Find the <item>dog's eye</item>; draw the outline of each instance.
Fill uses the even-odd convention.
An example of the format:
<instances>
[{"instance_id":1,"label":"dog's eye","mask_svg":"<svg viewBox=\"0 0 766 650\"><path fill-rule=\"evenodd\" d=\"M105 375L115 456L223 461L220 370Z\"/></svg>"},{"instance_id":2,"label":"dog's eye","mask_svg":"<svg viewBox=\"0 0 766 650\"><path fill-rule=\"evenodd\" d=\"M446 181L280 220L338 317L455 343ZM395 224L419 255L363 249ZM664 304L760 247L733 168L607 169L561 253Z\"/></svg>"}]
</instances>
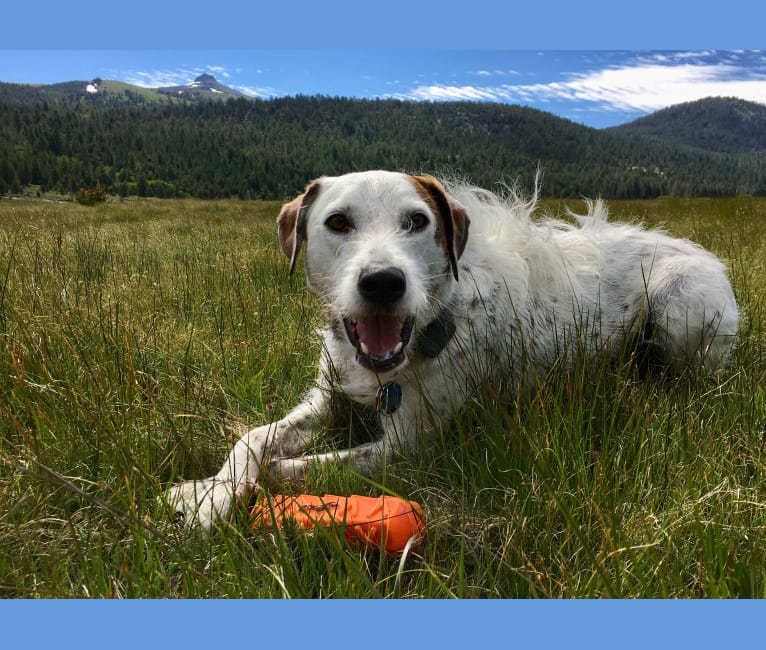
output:
<instances>
[{"instance_id":1,"label":"dog's eye","mask_svg":"<svg viewBox=\"0 0 766 650\"><path fill-rule=\"evenodd\" d=\"M340 233L348 233L352 228L352 224L344 214L336 213L328 217L325 222L325 226L334 231Z\"/></svg>"},{"instance_id":2,"label":"dog's eye","mask_svg":"<svg viewBox=\"0 0 766 650\"><path fill-rule=\"evenodd\" d=\"M416 232L421 230L427 226L429 222L428 216L421 212L417 212L410 215L405 219L404 226L405 229L410 232Z\"/></svg>"}]
</instances>

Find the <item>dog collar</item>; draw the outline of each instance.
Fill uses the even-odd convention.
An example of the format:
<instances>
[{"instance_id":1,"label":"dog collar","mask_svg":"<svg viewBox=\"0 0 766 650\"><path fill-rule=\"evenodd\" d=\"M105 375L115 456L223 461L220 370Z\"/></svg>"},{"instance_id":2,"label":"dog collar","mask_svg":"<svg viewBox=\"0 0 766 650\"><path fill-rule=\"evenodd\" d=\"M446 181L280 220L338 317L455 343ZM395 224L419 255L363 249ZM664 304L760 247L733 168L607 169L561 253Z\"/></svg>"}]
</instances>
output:
<instances>
[{"instance_id":1,"label":"dog collar","mask_svg":"<svg viewBox=\"0 0 766 650\"><path fill-rule=\"evenodd\" d=\"M456 330L456 326L448 309L444 308L440 312L435 319L430 322L419 335L418 344L418 350L425 356L429 358L436 358L446 346L454 335Z\"/></svg>"}]
</instances>

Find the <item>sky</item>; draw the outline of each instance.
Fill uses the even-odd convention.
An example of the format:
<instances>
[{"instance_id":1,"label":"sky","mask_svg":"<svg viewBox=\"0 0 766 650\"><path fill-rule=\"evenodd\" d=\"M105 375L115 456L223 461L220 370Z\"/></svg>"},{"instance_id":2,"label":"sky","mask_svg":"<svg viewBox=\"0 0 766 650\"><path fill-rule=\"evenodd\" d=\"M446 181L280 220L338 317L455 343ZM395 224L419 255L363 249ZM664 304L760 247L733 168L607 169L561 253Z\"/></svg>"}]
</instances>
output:
<instances>
[{"instance_id":1,"label":"sky","mask_svg":"<svg viewBox=\"0 0 766 650\"><path fill-rule=\"evenodd\" d=\"M310 50L0 50L0 81L22 83L52 83L71 80L114 79L148 87L185 84L203 72L213 73L219 81L253 97L267 98L299 94L434 101L462 100L499 102L531 106L583 124L599 128L620 124L670 105L709 96L733 96L766 104L766 50L714 50L664 51L606 50L376 51Z\"/></svg>"}]
</instances>

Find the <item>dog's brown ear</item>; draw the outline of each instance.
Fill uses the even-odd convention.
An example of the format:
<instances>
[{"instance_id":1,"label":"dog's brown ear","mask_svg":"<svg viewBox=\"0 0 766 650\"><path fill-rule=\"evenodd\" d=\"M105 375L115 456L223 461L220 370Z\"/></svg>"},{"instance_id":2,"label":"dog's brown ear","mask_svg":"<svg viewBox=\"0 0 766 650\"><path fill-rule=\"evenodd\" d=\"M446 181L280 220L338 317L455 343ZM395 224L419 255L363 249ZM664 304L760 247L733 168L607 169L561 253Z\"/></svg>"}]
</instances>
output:
<instances>
[{"instance_id":1,"label":"dog's brown ear","mask_svg":"<svg viewBox=\"0 0 766 650\"><path fill-rule=\"evenodd\" d=\"M306 228L306 215L311 204L318 194L319 186L319 180L315 180L308 185L304 193L282 206L277 220L280 245L284 253L290 261L289 275L293 273L296 265L300 249L305 238Z\"/></svg>"},{"instance_id":2,"label":"dog's brown ear","mask_svg":"<svg viewBox=\"0 0 766 650\"><path fill-rule=\"evenodd\" d=\"M458 271L457 260L461 257L467 242L470 220L464 207L453 197L448 193L437 179L428 175L412 176L417 190L430 205L440 221L437 231L437 241L441 240L445 248L454 277L458 281Z\"/></svg>"}]
</instances>

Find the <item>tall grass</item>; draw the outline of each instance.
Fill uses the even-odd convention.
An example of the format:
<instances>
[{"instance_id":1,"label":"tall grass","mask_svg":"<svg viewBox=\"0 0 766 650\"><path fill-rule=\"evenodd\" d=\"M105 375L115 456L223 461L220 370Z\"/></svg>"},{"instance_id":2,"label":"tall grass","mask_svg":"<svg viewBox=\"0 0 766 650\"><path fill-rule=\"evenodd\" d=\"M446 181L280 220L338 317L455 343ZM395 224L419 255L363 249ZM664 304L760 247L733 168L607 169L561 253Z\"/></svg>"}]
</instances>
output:
<instances>
[{"instance_id":1,"label":"tall grass","mask_svg":"<svg viewBox=\"0 0 766 650\"><path fill-rule=\"evenodd\" d=\"M763 321L766 279L766 199L670 199L611 203L614 218L634 217L699 242L727 260L743 314L741 339L729 369L708 379L640 378L634 365L596 359L554 369L530 390L514 393L489 385L412 457L398 459L369 481L344 468L328 467L311 474L307 491L379 494L382 487L422 502L428 517L428 544L404 561L353 549L331 533L250 531L245 511L212 538L176 527L158 504L169 482L208 476L217 470L243 426L275 421L296 404L312 380L320 343L313 333L322 313L298 274L290 280L275 240L276 203L128 200L91 208L43 202L0 201L0 591L7 596L176 597L401 597L766 596L766 478L766 365ZM361 425L328 436L341 446L369 435ZM550 201L546 209L559 214L566 202Z\"/></svg>"}]
</instances>

